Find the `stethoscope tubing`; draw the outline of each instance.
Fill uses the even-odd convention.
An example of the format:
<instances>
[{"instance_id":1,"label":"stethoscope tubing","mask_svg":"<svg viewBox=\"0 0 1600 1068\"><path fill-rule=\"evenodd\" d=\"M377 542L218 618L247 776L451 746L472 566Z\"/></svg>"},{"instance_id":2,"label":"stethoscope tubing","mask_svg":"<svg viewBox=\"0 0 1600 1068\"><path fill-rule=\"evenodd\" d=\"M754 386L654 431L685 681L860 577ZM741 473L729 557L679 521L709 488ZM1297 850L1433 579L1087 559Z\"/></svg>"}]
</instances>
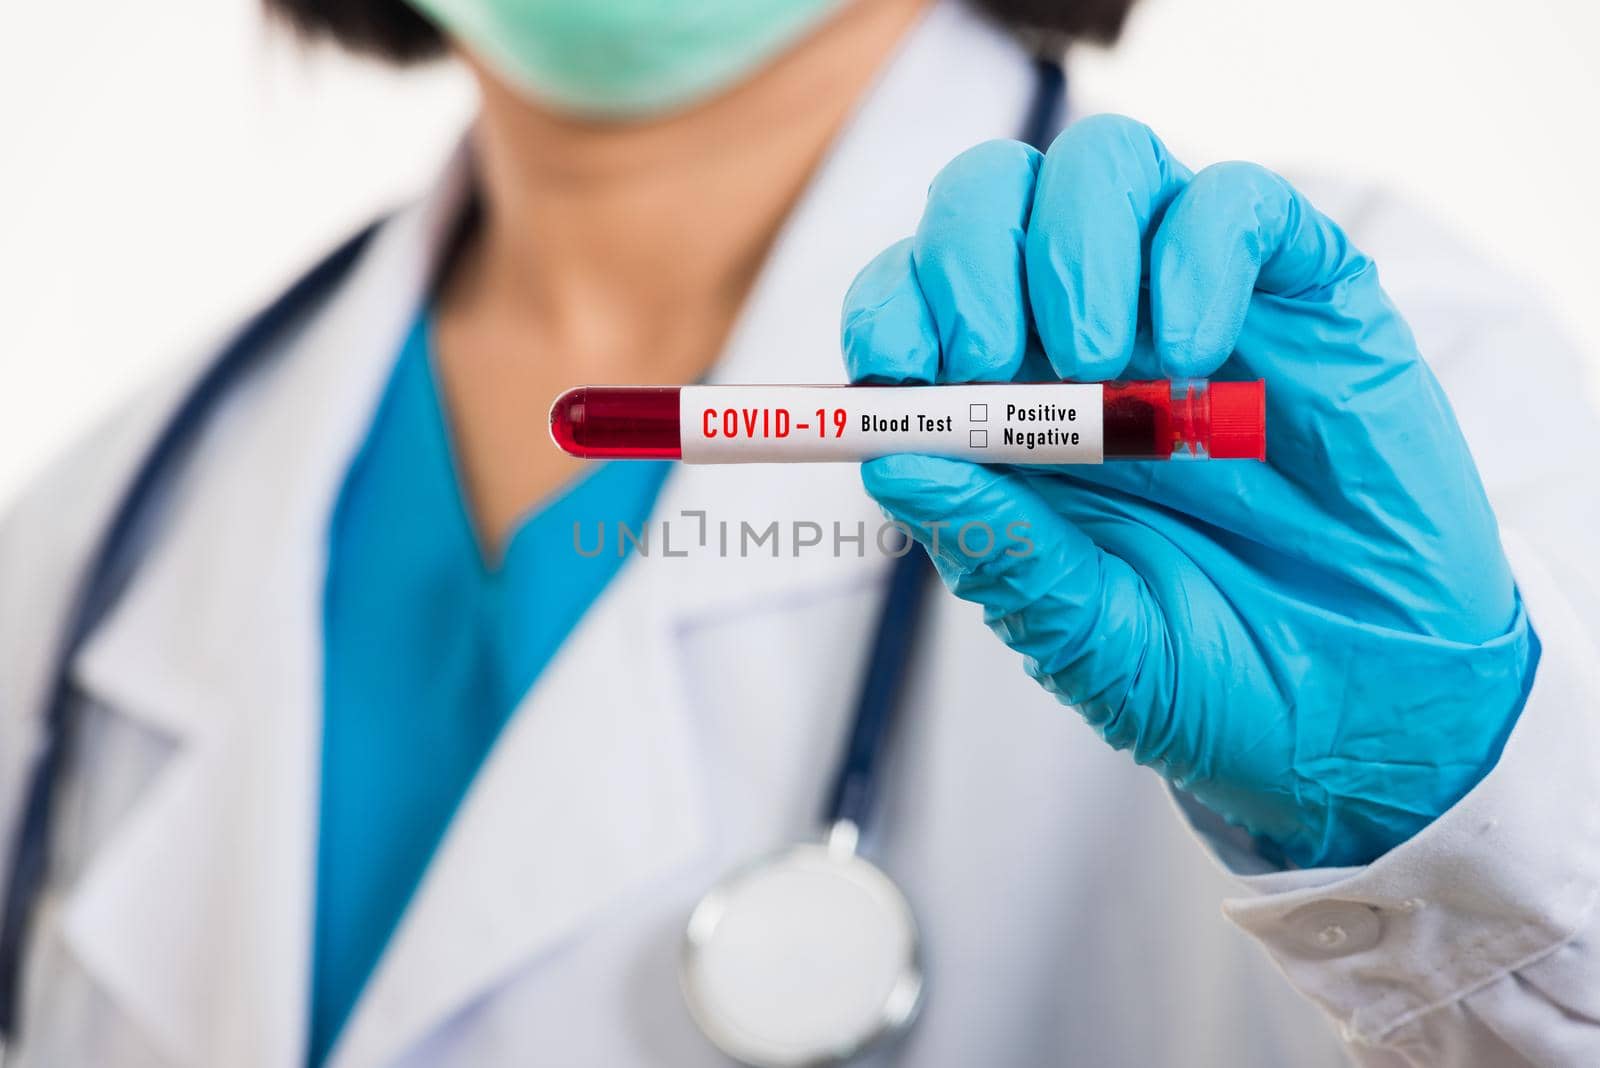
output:
<instances>
[{"instance_id":1,"label":"stethoscope tubing","mask_svg":"<svg viewBox=\"0 0 1600 1068\"><path fill-rule=\"evenodd\" d=\"M846 746L824 814L824 826L832 828L848 822L859 833L868 830L876 799L880 767L906 681L931 567L927 554L908 538L904 554L895 561L873 636L866 672L859 691Z\"/></svg>"},{"instance_id":2,"label":"stethoscope tubing","mask_svg":"<svg viewBox=\"0 0 1600 1068\"><path fill-rule=\"evenodd\" d=\"M903 552L894 564L873 637L866 671L858 694L848 741L824 810L824 825L832 833L862 834L870 827L881 775L880 767L903 695L927 586L933 569L925 552L908 538ZM1065 74L1059 62L1043 57L1034 60L1035 83L1021 131L1022 141L1041 149L1059 126L1065 96Z\"/></svg>"},{"instance_id":3,"label":"stethoscope tubing","mask_svg":"<svg viewBox=\"0 0 1600 1068\"><path fill-rule=\"evenodd\" d=\"M20 1008L22 969L28 923L43 891L48 870L50 829L56 791L72 738L72 666L91 633L109 612L137 566L139 552L158 517L163 489L230 388L271 349L271 341L347 276L379 225L371 224L332 252L245 326L185 395L135 470L86 568L53 663L43 721L44 730L25 797L9 868L0 929L0 1040L14 1040Z\"/></svg>"}]
</instances>

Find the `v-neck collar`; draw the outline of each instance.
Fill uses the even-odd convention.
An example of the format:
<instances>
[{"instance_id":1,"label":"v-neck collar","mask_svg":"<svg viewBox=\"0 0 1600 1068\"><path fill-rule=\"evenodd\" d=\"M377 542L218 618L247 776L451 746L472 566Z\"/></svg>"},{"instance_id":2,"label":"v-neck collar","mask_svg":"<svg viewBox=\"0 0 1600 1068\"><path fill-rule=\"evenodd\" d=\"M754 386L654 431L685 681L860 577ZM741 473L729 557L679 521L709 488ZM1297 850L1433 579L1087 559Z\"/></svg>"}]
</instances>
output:
<instances>
[{"instance_id":1,"label":"v-neck collar","mask_svg":"<svg viewBox=\"0 0 1600 1068\"><path fill-rule=\"evenodd\" d=\"M447 530L437 532L448 544L434 547L448 556L435 564L450 571L453 581L471 583L477 604L474 621L493 654L496 691L507 715L531 686L564 634L613 577L627 555L618 525L641 531L671 464L591 464L524 511L493 558L476 521L438 369L431 309L422 308L398 358L390 393L377 418L397 420L398 425L373 427L374 432L413 438L412 445L424 451L417 464L420 520L449 517ZM582 549L577 540L586 534L602 547L598 552ZM390 400L407 406L393 411Z\"/></svg>"}]
</instances>

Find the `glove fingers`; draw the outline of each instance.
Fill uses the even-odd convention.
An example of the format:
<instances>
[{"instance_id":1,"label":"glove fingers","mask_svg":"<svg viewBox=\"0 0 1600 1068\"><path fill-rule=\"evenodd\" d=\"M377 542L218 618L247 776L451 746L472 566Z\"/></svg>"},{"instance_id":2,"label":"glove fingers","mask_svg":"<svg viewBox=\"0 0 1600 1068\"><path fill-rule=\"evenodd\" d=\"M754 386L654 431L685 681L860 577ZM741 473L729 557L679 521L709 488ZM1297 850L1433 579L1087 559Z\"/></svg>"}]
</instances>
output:
<instances>
[{"instance_id":1,"label":"glove fingers","mask_svg":"<svg viewBox=\"0 0 1600 1068\"><path fill-rule=\"evenodd\" d=\"M1119 116L1096 116L1074 124L1054 142L1040 170L1025 246L1028 297L1043 346L1058 376L1102 381L1121 376L1135 349L1146 248L1157 221L1190 175L1146 126Z\"/></svg>"},{"instance_id":2,"label":"glove fingers","mask_svg":"<svg viewBox=\"0 0 1600 1068\"><path fill-rule=\"evenodd\" d=\"M1007 644L1024 656L1027 671L1065 702L1077 706L1116 746L1136 747L1142 731L1141 710L1154 702L1147 697L1128 699L1148 655L1164 655L1163 626L1151 595L1140 576L1124 561L1101 550L1081 529L1049 506L1018 472L920 455L894 455L863 464L863 481L869 493L927 549L946 584L956 595L983 606L986 622ZM1166 677L1152 671L1146 678Z\"/></svg>"},{"instance_id":3,"label":"glove fingers","mask_svg":"<svg viewBox=\"0 0 1600 1068\"><path fill-rule=\"evenodd\" d=\"M943 382L1010 381L1022 367L1029 339L1029 315L1023 288L1023 242L1041 154L1016 141L991 141L961 153L935 177L912 247L916 279L937 328Z\"/></svg>"},{"instance_id":4,"label":"glove fingers","mask_svg":"<svg viewBox=\"0 0 1600 1068\"><path fill-rule=\"evenodd\" d=\"M1315 209L1282 178L1257 164L1229 162L1203 169L1175 198L1151 244L1150 296L1155 338L1164 374L1175 377L1212 375L1232 353L1255 291L1296 299L1317 293L1365 270L1369 261L1351 244L1338 227Z\"/></svg>"},{"instance_id":5,"label":"glove fingers","mask_svg":"<svg viewBox=\"0 0 1600 1068\"><path fill-rule=\"evenodd\" d=\"M939 377L939 344L935 324L919 288L912 259L912 241L908 238L886 248L859 273L847 294L842 315L841 343L848 376L852 382L880 384L931 384Z\"/></svg>"}]
</instances>

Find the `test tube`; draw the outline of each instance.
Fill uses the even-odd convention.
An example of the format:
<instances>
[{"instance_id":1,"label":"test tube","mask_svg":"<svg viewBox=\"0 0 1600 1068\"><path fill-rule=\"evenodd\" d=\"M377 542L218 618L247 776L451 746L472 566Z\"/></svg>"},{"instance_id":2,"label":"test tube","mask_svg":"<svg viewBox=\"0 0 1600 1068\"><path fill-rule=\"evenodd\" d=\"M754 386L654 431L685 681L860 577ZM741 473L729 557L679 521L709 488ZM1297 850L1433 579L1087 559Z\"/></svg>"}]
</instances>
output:
<instances>
[{"instance_id":1,"label":"test tube","mask_svg":"<svg viewBox=\"0 0 1600 1068\"><path fill-rule=\"evenodd\" d=\"M860 461L894 453L915 452L987 463L1080 464L1110 460L1265 459L1265 387L1262 381L1163 380L1098 383L967 384L932 386L827 386L749 385L578 387L560 394L550 410L550 428L555 444L573 456L595 459L680 459L687 463L772 463Z\"/></svg>"}]
</instances>

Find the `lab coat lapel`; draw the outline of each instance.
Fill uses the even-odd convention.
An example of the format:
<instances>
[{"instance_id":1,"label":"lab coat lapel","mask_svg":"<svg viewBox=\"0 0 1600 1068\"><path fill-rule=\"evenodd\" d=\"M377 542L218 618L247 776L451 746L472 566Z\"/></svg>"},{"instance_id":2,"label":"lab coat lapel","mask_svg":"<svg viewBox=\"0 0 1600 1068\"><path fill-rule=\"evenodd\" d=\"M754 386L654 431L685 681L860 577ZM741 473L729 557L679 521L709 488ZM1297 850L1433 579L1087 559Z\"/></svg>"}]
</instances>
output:
<instances>
[{"instance_id":1,"label":"lab coat lapel","mask_svg":"<svg viewBox=\"0 0 1600 1068\"><path fill-rule=\"evenodd\" d=\"M631 893L638 893L695 855L701 847L704 822L695 774L691 721L670 640L659 614L663 592L653 569L628 567L621 573L550 664L536 689L509 721L460 808L416 895L333 1054L335 1068L386 1064L480 994L582 930Z\"/></svg>"},{"instance_id":2,"label":"lab coat lapel","mask_svg":"<svg viewBox=\"0 0 1600 1068\"><path fill-rule=\"evenodd\" d=\"M321 696L321 596L327 516L424 288L443 231L458 215L464 176L458 164L436 197L385 225L326 303L277 342L288 350L274 353L224 400L165 507L165 526L113 612L93 634L75 662L76 681L88 699L172 738L174 752L121 821L63 904L63 937L97 984L179 1064L284 1068L304 1062Z\"/></svg>"},{"instance_id":3,"label":"lab coat lapel","mask_svg":"<svg viewBox=\"0 0 1600 1068\"><path fill-rule=\"evenodd\" d=\"M614 907L705 852L712 815L704 810L695 710L706 698L682 672L681 638L689 622L747 600L778 604L785 595L877 580L884 566L873 550L792 554L787 532L781 557L716 553L718 522L816 522L831 536L836 519L852 534L861 521L870 540L878 514L863 494L853 464L773 471L766 468L680 468L669 481L654 514L655 553L632 559L565 644L505 729L459 812L333 1055L334 1068L361 1068L389 1063L520 968L533 966ZM842 375L836 334L841 299L856 270L880 248L914 230L928 180L956 152L986 138L1015 135L1032 83L1024 51L955 4L930 12L843 136L782 234L713 379L723 381L839 381ZM663 556L660 522L670 522L677 557ZM715 513L732 501L738 514Z\"/></svg>"}]
</instances>

